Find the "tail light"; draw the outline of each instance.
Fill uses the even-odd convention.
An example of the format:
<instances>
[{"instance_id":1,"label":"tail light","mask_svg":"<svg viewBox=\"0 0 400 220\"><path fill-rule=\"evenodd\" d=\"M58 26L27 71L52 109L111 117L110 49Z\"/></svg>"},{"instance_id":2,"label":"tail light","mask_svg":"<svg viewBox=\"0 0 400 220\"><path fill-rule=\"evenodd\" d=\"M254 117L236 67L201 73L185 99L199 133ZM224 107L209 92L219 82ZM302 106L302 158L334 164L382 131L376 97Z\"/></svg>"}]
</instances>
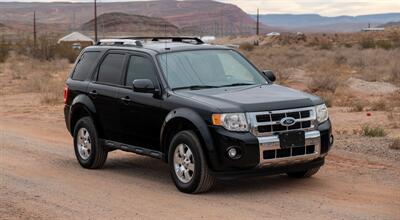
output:
<instances>
[{"instance_id":1,"label":"tail light","mask_svg":"<svg viewBox=\"0 0 400 220\"><path fill-rule=\"evenodd\" d=\"M64 104L67 104L68 97L69 93L68 86L65 86L64 89Z\"/></svg>"}]
</instances>

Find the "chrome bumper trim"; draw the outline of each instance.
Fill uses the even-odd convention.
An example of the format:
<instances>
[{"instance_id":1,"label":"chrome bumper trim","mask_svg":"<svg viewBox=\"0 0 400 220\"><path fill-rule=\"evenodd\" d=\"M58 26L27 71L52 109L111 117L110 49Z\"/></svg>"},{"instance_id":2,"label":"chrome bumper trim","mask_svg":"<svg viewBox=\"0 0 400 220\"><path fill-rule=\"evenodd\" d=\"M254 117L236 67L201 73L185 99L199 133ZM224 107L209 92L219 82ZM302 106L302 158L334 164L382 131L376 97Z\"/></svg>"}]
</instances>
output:
<instances>
[{"instance_id":1,"label":"chrome bumper trim","mask_svg":"<svg viewBox=\"0 0 400 220\"><path fill-rule=\"evenodd\" d=\"M278 166L296 163L309 161L320 157L321 142L320 135L319 131L314 130L312 131L305 131L305 146L311 145L315 145L315 149L314 153L305 155L293 156L271 159L263 159L263 152L267 150L275 150L280 149L280 143L278 135L268 136L262 137L258 137L260 154L260 161L259 166Z\"/></svg>"}]
</instances>

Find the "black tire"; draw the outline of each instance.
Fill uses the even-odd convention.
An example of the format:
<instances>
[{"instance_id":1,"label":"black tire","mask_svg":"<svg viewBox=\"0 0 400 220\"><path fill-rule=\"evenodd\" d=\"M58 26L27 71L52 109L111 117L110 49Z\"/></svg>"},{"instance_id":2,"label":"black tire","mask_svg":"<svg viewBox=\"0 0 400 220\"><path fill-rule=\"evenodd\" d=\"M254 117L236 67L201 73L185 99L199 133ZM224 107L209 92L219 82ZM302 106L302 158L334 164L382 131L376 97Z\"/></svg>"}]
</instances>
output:
<instances>
[{"instance_id":1,"label":"black tire","mask_svg":"<svg viewBox=\"0 0 400 220\"><path fill-rule=\"evenodd\" d=\"M80 165L85 168L92 169L97 169L102 167L107 159L108 151L103 147L98 138L98 134L95 125L90 117L82 117L76 124L74 130L74 148L76 157ZM83 158L80 154L78 148L78 133L82 128L86 130L90 136L89 136L91 147L90 153L88 158Z\"/></svg>"},{"instance_id":2,"label":"black tire","mask_svg":"<svg viewBox=\"0 0 400 220\"><path fill-rule=\"evenodd\" d=\"M198 193L205 192L211 189L215 183L215 178L210 172L202 147L201 143L197 136L194 132L189 130L185 130L178 133L173 137L169 147L168 158L170 169L171 176L176 186L181 192L188 193ZM187 183L182 182L178 177L175 171L174 161L174 157L175 149L181 144L185 144L191 151L193 156L194 164L194 171L191 180Z\"/></svg>"},{"instance_id":3,"label":"black tire","mask_svg":"<svg viewBox=\"0 0 400 220\"><path fill-rule=\"evenodd\" d=\"M293 172L289 172L286 174L290 177L295 178L307 178L312 176L318 172L320 168L321 167L317 167L315 168L310 169L303 171Z\"/></svg>"}]
</instances>

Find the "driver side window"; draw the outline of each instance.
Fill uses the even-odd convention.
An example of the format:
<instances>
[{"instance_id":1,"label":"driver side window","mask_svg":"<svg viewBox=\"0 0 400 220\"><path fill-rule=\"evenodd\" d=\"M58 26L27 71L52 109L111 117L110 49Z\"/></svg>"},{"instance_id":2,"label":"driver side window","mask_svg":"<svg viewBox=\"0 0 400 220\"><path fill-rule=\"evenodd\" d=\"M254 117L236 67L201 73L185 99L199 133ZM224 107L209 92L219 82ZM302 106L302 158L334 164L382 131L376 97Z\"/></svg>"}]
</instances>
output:
<instances>
[{"instance_id":1,"label":"driver side window","mask_svg":"<svg viewBox=\"0 0 400 220\"><path fill-rule=\"evenodd\" d=\"M139 56L131 56L129 59L128 67L126 76L125 85L131 87L132 87L133 83L134 80L139 79L149 79L155 84L157 83L157 79L155 69L151 60L145 57Z\"/></svg>"}]
</instances>

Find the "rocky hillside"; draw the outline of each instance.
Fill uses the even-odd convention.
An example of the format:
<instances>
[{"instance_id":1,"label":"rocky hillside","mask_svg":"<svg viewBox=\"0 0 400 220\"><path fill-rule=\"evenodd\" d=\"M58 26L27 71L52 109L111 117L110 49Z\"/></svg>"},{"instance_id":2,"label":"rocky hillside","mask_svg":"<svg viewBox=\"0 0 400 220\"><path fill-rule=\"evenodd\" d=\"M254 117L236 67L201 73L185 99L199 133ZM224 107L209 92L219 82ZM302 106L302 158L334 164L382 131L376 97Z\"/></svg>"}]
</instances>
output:
<instances>
[{"instance_id":1,"label":"rocky hillside","mask_svg":"<svg viewBox=\"0 0 400 220\"><path fill-rule=\"evenodd\" d=\"M226 34L255 33L256 22L236 5L207 0L193 1L187 1L159 0L157 1L144 1L103 3L98 3L98 14L117 12L163 18L175 25L181 30L187 31L189 33L202 35L207 34L217 35ZM36 14L39 22L44 23L64 23L68 26L73 26L78 27L93 18L93 3L67 3L63 2L55 3L30 3L0 2L0 22L6 21L11 23L15 21L24 22L29 26L32 22L33 10L36 10ZM263 32L272 31L262 24L261 28Z\"/></svg>"},{"instance_id":2,"label":"rocky hillside","mask_svg":"<svg viewBox=\"0 0 400 220\"><path fill-rule=\"evenodd\" d=\"M100 32L107 33L124 33L136 35L154 33L161 33L165 31L165 30L169 33L177 33L178 28L174 25L162 18L152 17L137 15L131 15L123 13L113 12L115 13L106 13L98 16L98 27ZM93 19L81 25L80 30L85 31L92 31L94 28L94 19Z\"/></svg>"}]
</instances>

